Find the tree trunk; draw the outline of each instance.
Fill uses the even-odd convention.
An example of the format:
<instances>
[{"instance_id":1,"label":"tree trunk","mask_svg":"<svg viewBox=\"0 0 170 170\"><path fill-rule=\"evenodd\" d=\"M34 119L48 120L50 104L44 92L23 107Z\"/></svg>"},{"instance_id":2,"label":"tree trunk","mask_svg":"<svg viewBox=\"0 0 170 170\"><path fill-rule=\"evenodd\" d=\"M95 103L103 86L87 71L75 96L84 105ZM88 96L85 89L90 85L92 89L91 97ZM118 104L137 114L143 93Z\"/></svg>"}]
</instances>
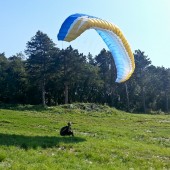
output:
<instances>
[{"instance_id":1,"label":"tree trunk","mask_svg":"<svg viewBox=\"0 0 170 170\"><path fill-rule=\"evenodd\" d=\"M168 95L166 91L165 95L166 93L166 111L168 114L169 110L168 99Z\"/></svg>"},{"instance_id":2,"label":"tree trunk","mask_svg":"<svg viewBox=\"0 0 170 170\"><path fill-rule=\"evenodd\" d=\"M126 94L127 104L127 108L126 106L128 113L129 111L129 96L127 84L125 83Z\"/></svg>"},{"instance_id":3,"label":"tree trunk","mask_svg":"<svg viewBox=\"0 0 170 170\"><path fill-rule=\"evenodd\" d=\"M45 98L45 80L43 78L42 85L42 104L45 108L46 105Z\"/></svg>"},{"instance_id":4,"label":"tree trunk","mask_svg":"<svg viewBox=\"0 0 170 170\"><path fill-rule=\"evenodd\" d=\"M65 87L64 93L65 95L65 104L68 104L68 84L66 83L64 83Z\"/></svg>"},{"instance_id":5,"label":"tree trunk","mask_svg":"<svg viewBox=\"0 0 170 170\"><path fill-rule=\"evenodd\" d=\"M146 113L146 109L145 98L145 94L143 84L142 82L142 97L143 109L144 113Z\"/></svg>"},{"instance_id":6,"label":"tree trunk","mask_svg":"<svg viewBox=\"0 0 170 170\"><path fill-rule=\"evenodd\" d=\"M67 80L66 76L67 72L67 66L66 59L66 55L64 55L64 80L65 78L64 83L64 91L65 99L64 103L67 104L68 104L68 84L66 78Z\"/></svg>"}]
</instances>

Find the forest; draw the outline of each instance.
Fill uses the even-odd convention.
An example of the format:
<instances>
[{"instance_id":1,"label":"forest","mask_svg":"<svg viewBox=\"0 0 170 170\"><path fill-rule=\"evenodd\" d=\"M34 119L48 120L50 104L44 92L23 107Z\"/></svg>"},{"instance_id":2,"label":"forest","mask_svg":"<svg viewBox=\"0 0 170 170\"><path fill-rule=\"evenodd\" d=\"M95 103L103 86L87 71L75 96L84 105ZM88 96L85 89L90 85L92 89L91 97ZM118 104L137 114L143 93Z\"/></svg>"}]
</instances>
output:
<instances>
[{"instance_id":1,"label":"forest","mask_svg":"<svg viewBox=\"0 0 170 170\"><path fill-rule=\"evenodd\" d=\"M170 83L170 68L158 67L154 66L148 56L140 49L134 51L135 62L136 66L135 71L130 79L123 83L115 83L116 75L116 68L111 53L105 49L101 50L98 55L94 56L89 53L87 56L70 46L65 49L59 49L55 43L49 38L49 36L41 31L37 31L35 35L27 43L24 53L21 52L9 57L5 55L5 52L0 52L0 104L24 104L50 106L77 102L105 104L118 109L130 112L157 113L169 113Z\"/></svg>"}]
</instances>

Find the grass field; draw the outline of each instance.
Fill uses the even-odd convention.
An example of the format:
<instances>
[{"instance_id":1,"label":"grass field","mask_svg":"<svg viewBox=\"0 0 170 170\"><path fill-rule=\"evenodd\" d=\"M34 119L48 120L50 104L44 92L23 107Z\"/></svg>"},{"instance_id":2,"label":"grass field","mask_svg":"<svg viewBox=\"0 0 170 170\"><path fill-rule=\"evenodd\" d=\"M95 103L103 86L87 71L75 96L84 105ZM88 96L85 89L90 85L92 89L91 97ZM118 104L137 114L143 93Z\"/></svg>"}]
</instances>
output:
<instances>
[{"instance_id":1,"label":"grass field","mask_svg":"<svg viewBox=\"0 0 170 170\"><path fill-rule=\"evenodd\" d=\"M0 170L56 170L140 170L170 170L170 115L157 115L135 114L126 113L121 111L104 106L88 104L76 104L72 105L66 105L54 107L50 107L45 109L37 106L22 106L2 108L0 110ZM66 125L68 121L74 122L72 127L76 137L62 137L58 134L61 127Z\"/></svg>"}]
</instances>

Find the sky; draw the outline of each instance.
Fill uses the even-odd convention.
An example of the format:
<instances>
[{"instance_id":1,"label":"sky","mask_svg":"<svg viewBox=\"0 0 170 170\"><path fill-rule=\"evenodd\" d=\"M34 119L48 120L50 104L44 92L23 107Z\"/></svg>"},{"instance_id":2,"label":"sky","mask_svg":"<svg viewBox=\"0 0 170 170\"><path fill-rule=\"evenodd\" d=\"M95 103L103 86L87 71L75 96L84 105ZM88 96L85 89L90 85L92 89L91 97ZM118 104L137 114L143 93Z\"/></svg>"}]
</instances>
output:
<instances>
[{"instance_id":1,"label":"sky","mask_svg":"<svg viewBox=\"0 0 170 170\"><path fill-rule=\"evenodd\" d=\"M26 0L0 0L0 53L4 52L7 57L14 55L17 53L22 52L26 49L26 44L36 33L39 30L47 34L60 49L65 48L70 45L81 53L86 55L90 52L94 56L100 53L103 48L109 50L98 34L93 30L88 30L75 40L69 43L63 42L57 40L57 35L62 24L69 15L77 13L82 13L98 17L108 21L118 26L121 30L131 46L132 52L139 49L145 52L144 54L151 60L154 66L162 66L166 68L170 68L170 0L84 0Z\"/></svg>"}]
</instances>

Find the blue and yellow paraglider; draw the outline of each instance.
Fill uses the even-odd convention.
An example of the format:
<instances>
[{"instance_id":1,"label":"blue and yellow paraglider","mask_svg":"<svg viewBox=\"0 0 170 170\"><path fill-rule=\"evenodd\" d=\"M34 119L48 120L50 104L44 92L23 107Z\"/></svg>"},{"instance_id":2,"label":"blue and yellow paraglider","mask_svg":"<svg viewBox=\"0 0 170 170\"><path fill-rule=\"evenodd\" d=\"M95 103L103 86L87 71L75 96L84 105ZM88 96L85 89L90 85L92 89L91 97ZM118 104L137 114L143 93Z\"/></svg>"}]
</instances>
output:
<instances>
[{"instance_id":1,"label":"blue and yellow paraglider","mask_svg":"<svg viewBox=\"0 0 170 170\"><path fill-rule=\"evenodd\" d=\"M117 77L116 82L120 83L125 81L129 79L134 71L135 67L134 57L130 47L127 41L121 31L118 27L106 21L96 17L83 14L75 14L70 16L66 19L62 25L58 34L58 40L66 41L69 42L75 39L79 36L85 31L89 29L95 29L97 32L101 37L108 47L111 52L116 66L117 72Z\"/></svg>"}]
</instances>

